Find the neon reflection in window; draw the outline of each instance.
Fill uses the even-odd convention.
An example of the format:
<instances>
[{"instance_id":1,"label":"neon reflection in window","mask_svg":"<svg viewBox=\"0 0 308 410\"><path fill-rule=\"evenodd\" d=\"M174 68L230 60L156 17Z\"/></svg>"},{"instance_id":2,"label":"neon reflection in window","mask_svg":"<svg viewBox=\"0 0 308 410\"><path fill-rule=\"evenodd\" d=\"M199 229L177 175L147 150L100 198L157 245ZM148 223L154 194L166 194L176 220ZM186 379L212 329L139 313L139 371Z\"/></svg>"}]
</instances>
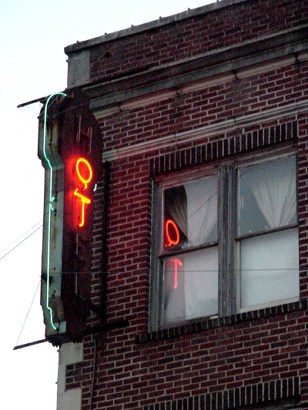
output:
<instances>
[{"instance_id":1,"label":"neon reflection in window","mask_svg":"<svg viewBox=\"0 0 308 410\"><path fill-rule=\"evenodd\" d=\"M172 263L173 263L173 289L177 289L178 285L178 268L181 266L183 266L183 264L181 260L177 258L173 258L169 261Z\"/></svg>"},{"instance_id":2,"label":"neon reflection in window","mask_svg":"<svg viewBox=\"0 0 308 410\"><path fill-rule=\"evenodd\" d=\"M178 245L180 241L180 234L179 229L176 223L171 219L167 219L165 223L165 236L166 240L165 247L168 247Z\"/></svg>"}]
</instances>

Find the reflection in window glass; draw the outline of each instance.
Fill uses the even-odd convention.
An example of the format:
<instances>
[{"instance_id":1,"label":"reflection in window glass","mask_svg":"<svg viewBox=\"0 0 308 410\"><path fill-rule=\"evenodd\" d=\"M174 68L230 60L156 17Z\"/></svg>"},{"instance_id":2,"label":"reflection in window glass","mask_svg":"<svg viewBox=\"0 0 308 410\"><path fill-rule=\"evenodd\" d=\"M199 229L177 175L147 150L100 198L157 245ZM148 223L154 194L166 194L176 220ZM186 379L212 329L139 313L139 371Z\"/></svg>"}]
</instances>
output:
<instances>
[{"instance_id":1,"label":"reflection in window glass","mask_svg":"<svg viewBox=\"0 0 308 410\"><path fill-rule=\"evenodd\" d=\"M163 283L163 295L164 316L162 325L168 323L175 321L182 321L195 318L217 314L218 310L218 246L201 250L173 256L166 258L164 262Z\"/></svg>"},{"instance_id":2,"label":"reflection in window glass","mask_svg":"<svg viewBox=\"0 0 308 410\"><path fill-rule=\"evenodd\" d=\"M262 304L270 304L278 300L298 297L299 293L299 272L298 249L298 230L296 228L286 230L250 238L241 241L241 307L244 308L251 306Z\"/></svg>"},{"instance_id":3,"label":"reflection in window glass","mask_svg":"<svg viewBox=\"0 0 308 410\"><path fill-rule=\"evenodd\" d=\"M217 240L217 177L212 177L203 180L190 183L165 190L164 195L164 208L165 212L164 231L164 248L177 246L181 248L185 248L195 246L212 242Z\"/></svg>"},{"instance_id":4,"label":"reflection in window glass","mask_svg":"<svg viewBox=\"0 0 308 410\"><path fill-rule=\"evenodd\" d=\"M165 255L162 259L163 271L162 289L163 309L161 316L161 325L177 321L182 321L199 317L217 314L218 310L218 256L217 235L217 178L215 176L202 180L164 190L164 203L163 240L162 249ZM178 252L185 249L185 253ZM212 247L207 247L210 243ZM200 251L199 247L204 247Z\"/></svg>"},{"instance_id":5,"label":"reflection in window glass","mask_svg":"<svg viewBox=\"0 0 308 410\"><path fill-rule=\"evenodd\" d=\"M237 163L222 164L218 174L167 188L160 187L157 199L162 200L157 210L159 226L156 222L153 238L155 249L153 264L155 271L152 293L152 304L153 308L152 325L155 330L159 328L191 320L219 315L223 317L240 312L294 301L299 299L299 256L297 214L297 178L296 155L291 155L239 167ZM218 185L220 202L218 208Z\"/></svg>"}]
</instances>

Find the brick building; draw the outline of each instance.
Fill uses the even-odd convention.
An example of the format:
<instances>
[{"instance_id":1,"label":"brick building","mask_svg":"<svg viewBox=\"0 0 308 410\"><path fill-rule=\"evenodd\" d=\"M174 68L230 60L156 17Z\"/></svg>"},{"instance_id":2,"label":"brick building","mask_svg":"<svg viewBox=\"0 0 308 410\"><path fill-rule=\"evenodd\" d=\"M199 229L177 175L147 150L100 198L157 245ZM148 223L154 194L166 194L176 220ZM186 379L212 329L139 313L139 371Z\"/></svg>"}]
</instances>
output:
<instances>
[{"instance_id":1,"label":"brick building","mask_svg":"<svg viewBox=\"0 0 308 410\"><path fill-rule=\"evenodd\" d=\"M188 409L308 409L307 338L308 181L307 177L308 119L308 0L224 0L213 4L69 46L65 50L68 57L68 89L80 88L89 98L91 109L100 125L103 142L103 176L95 194L91 284L91 301L102 311L90 314L82 343L64 343L60 349L58 410L140 409L145 410Z\"/></svg>"}]
</instances>

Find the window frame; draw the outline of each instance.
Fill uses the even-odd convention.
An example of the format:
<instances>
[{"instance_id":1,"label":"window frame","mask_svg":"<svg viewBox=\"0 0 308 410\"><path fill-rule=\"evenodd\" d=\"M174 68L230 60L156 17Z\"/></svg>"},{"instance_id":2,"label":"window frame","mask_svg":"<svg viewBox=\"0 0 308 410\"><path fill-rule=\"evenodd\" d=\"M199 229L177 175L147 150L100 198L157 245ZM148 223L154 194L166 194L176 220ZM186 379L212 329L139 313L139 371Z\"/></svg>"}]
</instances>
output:
<instances>
[{"instance_id":1,"label":"window frame","mask_svg":"<svg viewBox=\"0 0 308 410\"><path fill-rule=\"evenodd\" d=\"M219 247L219 240L211 242L205 245L199 245L186 249L179 249L172 252L162 252L162 246L164 233L162 228L164 217L164 199L163 194L166 189L182 185L188 183L208 178L217 174L219 167L215 164L198 170L196 169L191 172L178 173L178 175L155 180L152 180L152 241L150 285L150 293L149 314L150 318L149 325L149 330L152 331L169 327L174 326L174 323L168 324L164 326L159 325L162 312L162 298L163 260L171 256L185 253L194 252L203 249L207 249L215 246ZM197 319L187 319L187 320L176 322L176 325L186 323ZM219 186L219 178L217 178L217 183ZM219 280L219 272L218 274L218 282ZM218 317L216 315L210 317Z\"/></svg>"},{"instance_id":2,"label":"window frame","mask_svg":"<svg viewBox=\"0 0 308 410\"><path fill-rule=\"evenodd\" d=\"M218 161L213 164L179 172L175 175L161 176L152 181L152 236L151 259L149 322L149 332L181 325L186 323L221 317L227 317L231 315L286 303L298 301L299 297L277 300L275 302L240 308L241 286L241 272L239 268L239 243L245 237L252 237L271 233L275 230L246 235L237 235L238 179L238 170L244 167L265 163L277 159L294 156L296 161L295 175L296 181L296 209L297 223L291 226L274 229L278 231L298 227L298 168L297 151L293 149L285 149L252 155L247 155L240 158L234 158ZM217 174L217 218L218 244L218 315L203 317L159 325L162 312L162 273L163 259L169 256L168 252L162 254L163 229L164 213L163 208L164 190L170 188L209 177ZM176 250L172 255L208 248L216 245L216 241L210 244L197 246L186 250Z\"/></svg>"},{"instance_id":3,"label":"window frame","mask_svg":"<svg viewBox=\"0 0 308 410\"><path fill-rule=\"evenodd\" d=\"M241 276L242 272L240 264L240 241L247 239L254 238L278 232L282 232L290 229L297 228L297 230L299 225L298 222L298 159L296 150L290 150L292 151L269 156L261 160L245 161L241 162L236 166L235 199L235 207L234 224L236 225L238 219L237 215L238 209L238 191L239 187L238 178L238 171L243 168L266 163L285 158L294 157L295 161L295 178L296 210L296 219L297 223L285 225L281 227L264 230L262 230L248 234L237 234L236 230L236 226L234 226L234 243L235 249L234 256L234 272L236 287L235 294L236 292L235 301L235 311L232 313L239 313L248 312L253 310L265 308L298 301L300 297L293 297L281 299L271 302L263 303L246 307L241 307Z\"/></svg>"}]
</instances>

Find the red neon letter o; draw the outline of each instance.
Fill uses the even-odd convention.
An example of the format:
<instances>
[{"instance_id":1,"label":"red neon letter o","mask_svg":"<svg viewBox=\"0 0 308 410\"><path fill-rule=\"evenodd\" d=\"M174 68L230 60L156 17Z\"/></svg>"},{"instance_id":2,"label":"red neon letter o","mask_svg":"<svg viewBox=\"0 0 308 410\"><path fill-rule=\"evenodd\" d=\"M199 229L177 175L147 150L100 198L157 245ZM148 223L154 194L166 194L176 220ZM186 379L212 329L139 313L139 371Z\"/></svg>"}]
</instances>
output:
<instances>
[{"instance_id":1,"label":"red neon letter o","mask_svg":"<svg viewBox=\"0 0 308 410\"><path fill-rule=\"evenodd\" d=\"M171 219L167 219L165 225L165 233L167 241L166 246L165 244L166 247L173 246L178 244L180 240L180 235L179 230L175 222ZM170 227L171 225L173 229L175 234L175 238L172 238L172 235L170 235L170 230L169 232Z\"/></svg>"},{"instance_id":2,"label":"red neon letter o","mask_svg":"<svg viewBox=\"0 0 308 410\"><path fill-rule=\"evenodd\" d=\"M93 174L92 167L88 160L87 160L84 158L79 158L76 163L76 169L77 175L79 179L82 183L84 185L84 189L87 189L88 183L92 180ZM86 166L88 175L84 176L83 173L80 168L80 164L84 164Z\"/></svg>"}]
</instances>

